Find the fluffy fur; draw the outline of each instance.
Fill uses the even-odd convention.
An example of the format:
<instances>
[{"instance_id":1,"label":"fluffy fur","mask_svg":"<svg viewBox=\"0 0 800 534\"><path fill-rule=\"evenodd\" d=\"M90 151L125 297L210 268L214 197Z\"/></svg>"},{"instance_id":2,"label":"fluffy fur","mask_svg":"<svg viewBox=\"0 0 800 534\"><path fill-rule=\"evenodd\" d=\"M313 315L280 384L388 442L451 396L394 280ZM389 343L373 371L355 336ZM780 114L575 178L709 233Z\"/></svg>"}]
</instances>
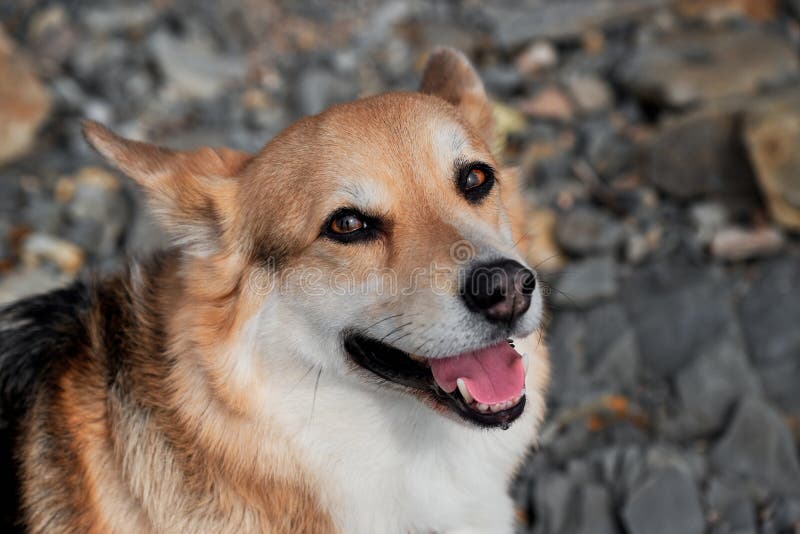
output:
<instances>
[{"instance_id":1,"label":"fluffy fur","mask_svg":"<svg viewBox=\"0 0 800 534\"><path fill-rule=\"evenodd\" d=\"M530 308L512 329L500 330L464 308L455 284L466 266L453 253L454 246L469 242L473 261L509 258L523 263L522 214L512 172L498 172L498 189L478 207L460 199L452 183L453 166L463 161L483 161L497 168L489 147L492 137L490 108L480 80L461 53L443 49L431 55L419 93L394 93L346 104L294 124L253 156L221 148L176 152L122 139L97 124L86 125L88 142L142 187L174 244L172 249L111 279L83 281L63 290L17 303L0 311L0 371L6 446L13 448L18 467L16 481L21 499L21 525L30 532L512 532L514 513L506 487L537 433L548 374L547 355L540 342L541 296L536 290ZM359 328L403 351L434 359L482 346L509 335L528 359L526 411L508 430L479 428L456 418L431 401L355 366L342 347L342 334ZM355 206L386 221L386 231L372 243L343 245L319 236L327 215L341 206ZM414 291L388 293L376 290L375 267L403 281L414 279ZM424 269L443 266L454 288L442 291ZM347 276L348 291L334 291L336 272Z\"/></svg>"}]
</instances>

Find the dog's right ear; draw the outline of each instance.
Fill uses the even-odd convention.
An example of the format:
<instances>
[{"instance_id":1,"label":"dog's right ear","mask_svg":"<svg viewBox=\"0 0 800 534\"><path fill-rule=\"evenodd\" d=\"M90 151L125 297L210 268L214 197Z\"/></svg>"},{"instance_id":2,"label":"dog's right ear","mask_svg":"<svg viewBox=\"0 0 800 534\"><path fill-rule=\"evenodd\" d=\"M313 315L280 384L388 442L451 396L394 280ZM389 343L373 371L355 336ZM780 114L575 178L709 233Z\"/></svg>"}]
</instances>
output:
<instances>
[{"instance_id":1,"label":"dog's right ear","mask_svg":"<svg viewBox=\"0 0 800 534\"><path fill-rule=\"evenodd\" d=\"M464 54L453 48L442 47L434 50L431 54L424 69L419 92L436 95L457 107L468 121L479 133L489 147L494 146L494 126L492 116L492 108L482 82L477 72Z\"/></svg>"},{"instance_id":2,"label":"dog's right ear","mask_svg":"<svg viewBox=\"0 0 800 534\"><path fill-rule=\"evenodd\" d=\"M133 179L142 187L157 218L170 236L193 253L205 255L223 247L227 230L232 227L232 217L236 212L237 174L252 157L248 154L229 149L214 149L205 147L190 151L176 151L120 137L96 122L86 121L83 125L83 133L88 142L113 165Z\"/></svg>"}]
</instances>

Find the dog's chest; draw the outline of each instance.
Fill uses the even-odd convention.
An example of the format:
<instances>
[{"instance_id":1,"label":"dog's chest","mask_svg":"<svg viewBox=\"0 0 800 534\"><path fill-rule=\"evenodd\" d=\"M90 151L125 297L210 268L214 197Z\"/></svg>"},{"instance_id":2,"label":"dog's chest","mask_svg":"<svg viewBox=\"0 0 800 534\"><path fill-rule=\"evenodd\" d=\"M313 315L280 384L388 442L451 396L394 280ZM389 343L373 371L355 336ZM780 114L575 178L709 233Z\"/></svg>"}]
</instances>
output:
<instances>
[{"instance_id":1,"label":"dog's chest","mask_svg":"<svg viewBox=\"0 0 800 534\"><path fill-rule=\"evenodd\" d=\"M299 411L285 421L292 425L301 462L318 481L322 501L344 532L446 532L469 528L500 533L511 530L513 512L507 489L511 474L532 440L534 424L524 416L508 431L484 431L449 421L413 400L390 394L380 401L344 387L323 385L318 388L313 410L299 402L292 406Z\"/></svg>"}]
</instances>

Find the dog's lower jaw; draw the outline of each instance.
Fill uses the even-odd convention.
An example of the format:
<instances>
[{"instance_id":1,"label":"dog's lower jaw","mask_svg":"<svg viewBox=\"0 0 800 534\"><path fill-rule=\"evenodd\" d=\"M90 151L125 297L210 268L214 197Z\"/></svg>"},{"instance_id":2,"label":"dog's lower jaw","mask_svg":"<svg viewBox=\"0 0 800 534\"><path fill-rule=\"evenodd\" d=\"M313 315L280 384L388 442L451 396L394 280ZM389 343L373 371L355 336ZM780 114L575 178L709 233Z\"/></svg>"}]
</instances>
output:
<instances>
[{"instance_id":1,"label":"dog's lower jaw","mask_svg":"<svg viewBox=\"0 0 800 534\"><path fill-rule=\"evenodd\" d=\"M508 487L517 468L536 438L536 429L544 411L543 392L548 376L547 357L536 333L518 343L518 348L531 354L527 377L528 402L522 415L508 430L479 428L443 417L414 397L395 388L374 384L358 387L350 376L345 382L334 373L310 376L300 381L283 377L268 385L276 422L284 435L293 436L291 446L298 454L298 460L319 484L319 500L342 532L445 532L468 528L483 532L513 532L513 504L508 496ZM308 369L296 366L297 379Z\"/></svg>"}]
</instances>

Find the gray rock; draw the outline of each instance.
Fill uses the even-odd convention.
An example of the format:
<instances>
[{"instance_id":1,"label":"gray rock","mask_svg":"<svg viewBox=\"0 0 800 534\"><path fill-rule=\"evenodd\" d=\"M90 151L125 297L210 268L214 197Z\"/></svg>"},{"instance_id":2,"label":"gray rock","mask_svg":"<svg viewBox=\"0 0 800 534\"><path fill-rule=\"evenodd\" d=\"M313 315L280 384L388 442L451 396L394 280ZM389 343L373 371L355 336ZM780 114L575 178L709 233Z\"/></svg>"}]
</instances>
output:
<instances>
[{"instance_id":1,"label":"gray rock","mask_svg":"<svg viewBox=\"0 0 800 534\"><path fill-rule=\"evenodd\" d=\"M613 520L612 509L612 502L608 491L602 486L595 484L582 485L578 494L577 502L573 507L576 525L564 534L614 534L618 532Z\"/></svg>"},{"instance_id":2,"label":"gray rock","mask_svg":"<svg viewBox=\"0 0 800 534\"><path fill-rule=\"evenodd\" d=\"M198 32L183 39L179 39L164 31L159 31L150 38L151 49L168 82L167 91L175 98L192 98L209 99L221 94L225 88L243 82L248 67L241 57L226 56L213 49L210 39Z\"/></svg>"},{"instance_id":3,"label":"gray rock","mask_svg":"<svg viewBox=\"0 0 800 534\"><path fill-rule=\"evenodd\" d=\"M556 223L555 234L557 242L566 252L578 256L602 252L610 252L619 246L624 236L623 226L605 212L589 207L579 207L570 211L560 214Z\"/></svg>"},{"instance_id":4,"label":"gray rock","mask_svg":"<svg viewBox=\"0 0 800 534\"><path fill-rule=\"evenodd\" d=\"M609 108L613 103L613 93L609 84L604 80L596 76L590 75L573 75L566 78L566 85L570 95L577 105L580 112L587 113L594 113L603 111Z\"/></svg>"},{"instance_id":5,"label":"gray rock","mask_svg":"<svg viewBox=\"0 0 800 534\"><path fill-rule=\"evenodd\" d=\"M619 80L643 100L670 107L683 107L699 103L733 97L751 95L764 85L775 84L798 75L798 59L790 43L773 34L755 31L744 31L692 32L678 32L648 44L635 52L632 57L622 63Z\"/></svg>"},{"instance_id":6,"label":"gray rock","mask_svg":"<svg viewBox=\"0 0 800 534\"><path fill-rule=\"evenodd\" d=\"M614 297L617 291L616 266L614 259L609 256L601 256L586 259L581 261L569 264L564 270L559 280L558 285L559 292L554 294L553 301L557 306L584 308L600 300Z\"/></svg>"},{"instance_id":7,"label":"gray rock","mask_svg":"<svg viewBox=\"0 0 800 534\"><path fill-rule=\"evenodd\" d=\"M80 18L81 23L92 33L105 34L142 28L154 21L158 14L155 8L151 4L142 3L135 5L122 5L95 7L82 11Z\"/></svg>"},{"instance_id":8,"label":"gray rock","mask_svg":"<svg viewBox=\"0 0 800 534\"><path fill-rule=\"evenodd\" d=\"M700 534L704 532L705 524L697 488L690 476L675 467L669 467L652 474L630 497L622 511L622 516L625 527L630 534L673 534L679 532L683 534Z\"/></svg>"},{"instance_id":9,"label":"gray rock","mask_svg":"<svg viewBox=\"0 0 800 534\"><path fill-rule=\"evenodd\" d=\"M728 261L739 261L773 255L779 252L785 246L785 238L783 233L777 229L772 227L748 228L733 226L719 230L712 239L710 245L710 251L715 257Z\"/></svg>"},{"instance_id":10,"label":"gray rock","mask_svg":"<svg viewBox=\"0 0 800 534\"><path fill-rule=\"evenodd\" d=\"M94 167L85 167L78 175L73 196L67 207L67 212L70 222L68 237L83 248L101 257L109 257L118 251L118 247L124 228L128 224L129 212L120 184L114 175L100 168Z\"/></svg>"},{"instance_id":11,"label":"gray rock","mask_svg":"<svg viewBox=\"0 0 800 534\"><path fill-rule=\"evenodd\" d=\"M740 477L774 490L796 494L800 492L800 462L797 455L797 450L790 430L779 413L763 401L750 396L741 401L731 425L711 452L710 459L713 468L719 472L731 476Z\"/></svg>"},{"instance_id":12,"label":"gray rock","mask_svg":"<svg viewBox=\"0 0 800 534\"><path fill-rule=\"evenodd\" d=\"M352 99L356 93L356 87L335 76L327 70L315 67L311 67L302 73L297 82L297 103L300 113L304 115L313 115L322 111L330 105L334 103L346 101Z\"/></svg>"},{"instance_id":13,"label":"gray rock","mask_svg":"<svg viewBox=\"0 0 800 534\"><path fill-rule=\"evenodd\" d=\"M694 359L709 342L713 342L729 332L735 323L730 285L723 273L714 269L705 270L679 262L661 262L638 270L629 278L620 281L620 295L628 316L633 322L643 364L651 371L662 377L670 376Z\"/></svg>"},{"instance_id":14,"label":"gray rock","mask_svg":"<svg viewBox=\"0 0 800 534\"><path fill-rule=\"evenodd\" d=\"M618 23L622 20L648 13L655 8L666 4L666 0L560 0L556 2L544 2L540 0L534 0L524 5L505 3L491 3L483 9L493 28L493 35L498 44L506 48L516 48L536 39L553 39L558 40L571 39L581 35L588 28L603 26L611 22Z\"/></svg>"},{"instance_id":15,"label":"gray rock","mask_svg":"<svg viewBox=\"0 0 800 534\"><path fill-rule=\"evenodd\" d=\"M46 266L36 268L16 270L0 276L0 306L23 298L57 289L66 285L74 279L71 275L64 274Z\"/></svg>"},{"instance_id":16,"label":"gray rock","mask_svg":"<svg viewBox=\"0 0 800 534\"><path fill-rule=\"evenodd\" d=\"M557 473L550 473L537 479L534 495L535 502L534 506L536 522L534 532L538 534L553 533L567 533L570 525L571 513L571 503L575 496L576 486L567 476Z\"/></svg>"},{"instance_id":17,"label":"gray rock","mask_svg":"<svg viewBox=\"0 0 800 534\"><path fill-rule=\"evenodd\" d=\"M800 331L797 327L797 319L800 315L800 301L797 297L797 289L800 285L800 258L796 254L771 260L763 265L739 304L739 311L749 353L761 377L766 394L785 411L800 413L800 397L797 386L800 382Z\"/></svg>"},{"instance_id":18,"label":"gray rock","mask_svg":"<svg viewBox=\"0 0 800 534\"><path fill-rule=\"evenodd\" d=\"M609 386L614 390L630 388L636 383L639 373L639 352L633 328L625 315L625 311L619 304L612 302L594 308L586 315L586 335L583 345L586 355L587 369L594 381Z\"/></svg>"},{"instance_id":19,"label":"gray rock","mask_svg":"<svg viewBox=\"0 0 800 534\"><path fill-rule=\"evenodd\" d=\"M737 120L734 113L714 110L697 112L665 124L650 144L646 156L646 170L648 179L662 191L681 199L713 194L720 195L753 194L755 190L755 182L737 131Z\"/></svg>"},{"instance_id":20,"label":"gray rock","mask_svg":"<svg viewBox=\"0 0 800 534\"><path fill-rule=\"evenodd\" d=\"M709 485L706 498L712 515L716 517L711 530L711 534L757 534L757 524L755 507L746 492L730 486L724 482L715 478Z\"/></svg>"},{"instance_id":21,"label":"gray rock","mask_svg":"<svg viewBox=\"0 0 800 534\"><path fill-rule=\"evenodd\" d=\"M689 209L691 218L696 230L696 238L699 244L704 245L709 244L714 237L716 233L726 227L730 219L730 215L725 205L717 201L709 201L693 204Z\"/></svg>"},{"instance_id":22,"label":"gray rock","mask_svg":"<svg viewBox=\"0 0 800 534\"><path fill-rule=\"evenodd\" d=\"M690 420L687 423L691 430L688 434L709 435L721 429L730 410L737 400L746 396L757 396L761 394L761 386L750 364L740 335L725 337L701 351L696 359L676 375L676 388L684 409L681 413L682 418Z\"/></svg>"}]
</instances>

